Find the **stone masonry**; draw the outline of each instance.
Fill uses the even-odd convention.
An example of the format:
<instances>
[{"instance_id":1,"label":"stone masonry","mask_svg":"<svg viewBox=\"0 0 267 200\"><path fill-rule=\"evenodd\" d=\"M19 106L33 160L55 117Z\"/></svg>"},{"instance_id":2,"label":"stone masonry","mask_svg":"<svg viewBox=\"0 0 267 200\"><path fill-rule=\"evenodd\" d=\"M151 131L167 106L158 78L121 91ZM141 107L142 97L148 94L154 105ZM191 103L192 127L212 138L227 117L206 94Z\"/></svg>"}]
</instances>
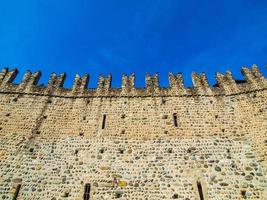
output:
<instances>
[{"instance_id":1,"label":"stone masonry","mask_svg":"<svg viewBox=\"0 0 267 200\"><path fill-rule=\"evenodd\" d=\"M227 200L232 199L267 200L267 81L255 65L250 68L242 68L245 81L234 80L230 72L216 74L217 84L209 87L205 74L192 74L193 88L184 88L182 74L169 74L170 87L166 88L159 87L158 76L146 75L146 88L135 88L135 75L122 76L122 88L111 88L111 76L104 77L100 76L97 88L88 88L89 75L76 76L72 89L63 88L65 74L57 75L53 73L46 87L37 84L42 73L27 72L19 85L12 82L19 71L3 69L0 75L0 199L27 200L110 200L114 199L145 200L179 199L184 200Z\"/></svg>"}]
</instances>

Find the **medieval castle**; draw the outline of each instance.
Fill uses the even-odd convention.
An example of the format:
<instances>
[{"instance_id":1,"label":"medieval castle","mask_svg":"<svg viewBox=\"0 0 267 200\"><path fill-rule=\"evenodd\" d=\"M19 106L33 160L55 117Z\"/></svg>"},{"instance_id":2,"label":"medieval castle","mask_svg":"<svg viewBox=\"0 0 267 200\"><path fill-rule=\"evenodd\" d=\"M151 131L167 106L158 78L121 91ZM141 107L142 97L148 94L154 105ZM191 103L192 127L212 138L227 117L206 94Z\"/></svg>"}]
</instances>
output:
<instances>
[{"instance_id":1,"label":"medieval castle","mask_svg":"<svg viewBox=\"0 0 267 200\"><path fill-rule=\"evenodd\" d=\"M89 75L81 77L77 74L72 89L63 88L65 74L58 75L52 74L47 86L38 85L41 72L27 72L19 85L12 82L19 71L3 69L0 75L0 199L11 200L110 200L114 199L129 200L169 200L173 199L188 200L267 200L267 81L255 66L241 68L245 81L234 80L230 72L216 74L217 84L209 87L205 74L192 73L193 87L184 87L182 74L169 74L170 87L166 88L159 87L158 76L146 75L146 88L135 88L135 75L123 76L121 88L111 88L111 76L99 77L97 88L87 88Z\"/></svg>"}]
</instances>

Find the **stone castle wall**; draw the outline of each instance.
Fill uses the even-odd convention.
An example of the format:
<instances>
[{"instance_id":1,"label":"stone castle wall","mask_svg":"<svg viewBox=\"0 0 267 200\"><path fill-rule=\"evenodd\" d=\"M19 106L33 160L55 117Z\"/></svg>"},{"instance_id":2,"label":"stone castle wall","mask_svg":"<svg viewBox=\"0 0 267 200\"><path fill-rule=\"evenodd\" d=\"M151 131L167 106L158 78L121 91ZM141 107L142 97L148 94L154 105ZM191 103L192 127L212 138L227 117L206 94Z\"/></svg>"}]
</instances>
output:
<instances>
[{"instance_id":1,"label":"stone castle wall","mask_svg":"<svg viewBox=\"0 0 267 200\"><path fill-rule=\"evenodd\" d=\"M87 89L89 75L82 77L77 75L72 89L63 88L65 73L59 76L52 74L47 86L37 86L40 72L32 73L27 71L21 84L12 83L18 70L9 71L4 68L0 76L0 199L29 199L74 200L83 199L98 200L102 199L159 200L164 199L203 200L252 199L265 200L267 195L267 82L255 65L251 69L247 68L242 69L246 81L234 81L229 71L225 75L217 74L217 83L214 87L209 86L204 74L192 74L194 88L185 88L181 75L169 74L170 88L161 88L158 83L158 76L146 76L146 88L134 88L134 75L122 77L122 87L117 89L111 88L111 76L99 78L97 89ZM85 185L90 186L85 196Z\"/></svg>"}]
</instances>

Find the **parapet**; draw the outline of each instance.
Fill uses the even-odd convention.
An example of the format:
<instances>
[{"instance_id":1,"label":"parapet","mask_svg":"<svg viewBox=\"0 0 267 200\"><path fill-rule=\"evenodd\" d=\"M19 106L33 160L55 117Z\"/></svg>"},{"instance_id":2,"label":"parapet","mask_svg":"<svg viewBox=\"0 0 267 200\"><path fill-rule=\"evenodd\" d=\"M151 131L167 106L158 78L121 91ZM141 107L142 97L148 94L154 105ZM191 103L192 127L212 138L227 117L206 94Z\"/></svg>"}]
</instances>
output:
<instances>
[{"instance_id":1,"label":"parapet","mask_svg":"<svg viewBox=\"0 0 267 200\"><path fill-rule=\"evenodd\" d=\"M13 83L18 73L18 69L9 70L8 68L4 68L0 73L0 93L11 94L23 94L45 96L50 96L72 98L108 97L153 97L176 96L222 96L233 95L267 89L267 80L261 73L256 65L254 65L250 68L244 66L241 71L244 77L244 81L234 80L230 71L228 71L224 74L220 73L215 74L217 82L214 86L210 86L204 73L198 74L194 72L192 74L193 87L185 87L182 74L176 74L169 73L169 87L160 87L158 74L153 75L147 74L145 80L146 85L145 88L135 88L135 74L128 75L123 75L121 88L111 88L112 77L111 75L105 76L99 76L98 81L97 88L88 88L89 74L85 74L84 76L76 75L71 89L63 87L66 76L65 72L59 75L52 73L46 86L37 85L41 75L40 71L34 73L27 71L24 76L22 81L18 84Z\"/></svg>"}]
</instances>

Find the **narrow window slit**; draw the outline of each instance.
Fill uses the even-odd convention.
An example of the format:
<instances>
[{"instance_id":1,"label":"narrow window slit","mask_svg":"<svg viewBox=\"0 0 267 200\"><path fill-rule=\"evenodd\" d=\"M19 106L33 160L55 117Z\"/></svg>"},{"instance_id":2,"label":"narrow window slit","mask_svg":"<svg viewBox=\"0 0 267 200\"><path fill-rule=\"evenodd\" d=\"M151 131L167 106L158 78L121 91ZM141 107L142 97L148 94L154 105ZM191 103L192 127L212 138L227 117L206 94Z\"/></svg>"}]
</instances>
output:
<instances>
[{"instance_id":1,"label":"narrow window slit","mask_svg":"<svg viewBox=\"0 0 267 200\"><path fill-rule=\"evenodd\" d=\"M90 198L90 194L91 186L88 182L87 184L86 182L84 190L83 200L89 200Z\"/></svg>"},{"instance_id":2,"label":"narrow window slit","mask_svg":"<svg viewBox=\"0 0 267 200\"><path fill-rule=\"evenodd\" d=\"M16 188L16 190L14 195L13 200L17 200L21 186L21 184L18 184Z\"/></svg>"},{"instance_id":3,"label":"narrow window slit","mask_svg":"<svg viewBox=\"0 0 267 200\"><path fill-rule=\"evenodd\" d=\"M104 114L103 117L102 125L102 129L105 129L106 121L106 114Z\"/></svg>"},{"instance_id":4,"label":"narrow window slit","mask_svg":"<svg viewBox=\"0 0 267 200\"><path fill-rule=\"evenodd\" d=\"M201 183L198 181L197 182L198 191L200 199L200 200L204 200L204 197Z\"/></svg>"},{"instance_id":5,"label":"narrow window slit","mask_svg":"<svg viewBox=\"0 0 267 200\"><path fill-rule=\"evenodd\" d=\"M174 126L177 127L178 127L177 114L175 112L173 115Z\"/></svg>"}]
</instances>

